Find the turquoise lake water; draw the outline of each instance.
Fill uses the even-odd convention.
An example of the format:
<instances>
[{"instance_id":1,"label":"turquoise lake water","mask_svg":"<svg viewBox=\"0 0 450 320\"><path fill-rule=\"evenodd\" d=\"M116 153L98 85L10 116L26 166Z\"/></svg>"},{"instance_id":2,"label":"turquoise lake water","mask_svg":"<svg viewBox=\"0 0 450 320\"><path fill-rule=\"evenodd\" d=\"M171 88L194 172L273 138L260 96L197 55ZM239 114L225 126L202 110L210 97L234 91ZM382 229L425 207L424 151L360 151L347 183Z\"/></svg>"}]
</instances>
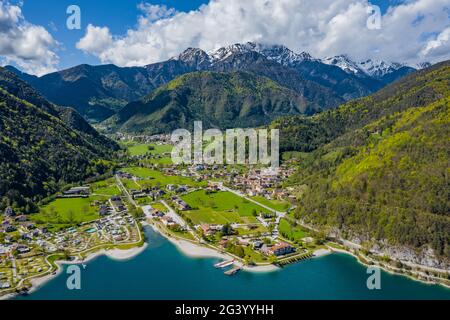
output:
<instances>
[{"instance_id":1,"label":"turquoise lake water","mask_svg":"<svg viewBox=\"0 0 450 320\"><path fill-rule=\"evenodd\" d=\"M214 268L213 264L220 260L208 258L191 258L184 255L172 244L150 228L145 228L149 245L144 252L128 261L114 261L105 256L101 256L90 262L81 274L81 290L67 290L66 282L68 277L65 266L63 272L32 294L18 299L55 299L59 300L72 299L136 299L140 300L149 299L309 299L443 299L450 300L450 290L439 285L428 285L400 276L382 272L381 279L381 290L368 290L366 286L367 275L366 268L349 255L335 254L313 259L290 265L277 272L265 273L241 272L231 277L223 275L223 271Z\"/></svg>"}]
</instances>

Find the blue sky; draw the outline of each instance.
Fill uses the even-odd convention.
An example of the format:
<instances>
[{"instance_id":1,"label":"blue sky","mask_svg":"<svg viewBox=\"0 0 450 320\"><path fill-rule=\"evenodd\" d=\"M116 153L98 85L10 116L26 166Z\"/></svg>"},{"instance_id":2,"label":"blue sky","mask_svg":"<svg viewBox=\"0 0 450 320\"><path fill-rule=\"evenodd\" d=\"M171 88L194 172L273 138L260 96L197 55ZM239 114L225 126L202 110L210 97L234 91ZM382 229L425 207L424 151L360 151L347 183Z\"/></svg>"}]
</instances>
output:
<instances>
[{"instance_id":1,"label":"blue sky","mask_svg":"<svg viewBox=\"0 0 450 320\"><path fill-rule=\"evenodd\" d=\"M124 34L129 29L136 25L136 19L140 12L138 8L138 4L143 2L142 0L55 0L24 0L22 9L24 15L29 22L46 27L56 40L63 45L60 55L60 68L66 68L83 63L92 64L100 64L99 59L92 55L82 53L75 46L76 42L84 35L86 26L90 23L94 25L104 26L108 26L113 34ZM210 2L207 0L162 0L156 1L152 0L144 2L153 4L165 5L180 11L188 11L198 9L201 5ZM82 16L82 30L68 30L66 27L66 20L68 16L66 13L67 6L75 4L81 8ZM390 3L398 3L398 0L373 0L370 2L380 6L382 13L386 11ZM21 1L11 1L17 3Z\"/></svg>"},{"instance_id":2,"label":"blue sky","mask_svg":"<svg viewBox=\"0 0 450 320\"><path fill-rule=\"evenodd\" d=\"M76 42L84 35L86 26L90 23L94 25L108 26L113 34L124 34L129 29L135 26L137 17L140 13L138 5L143 0L27 0L17 1L10 1L15 4L23 2L22 11L27 20L34 24L44 26L62 46L60 53L59 51L60 63L60 68L67 68L81 63L96 64L100 63L99 59L91 55L84 54L75 47ZM179 11L188 11L196 9L201 5L208 2L208 0L162 0L156 1L152 0L147 3L164 5L175 8ZM66 20L68 16L66 13L67 6L74 4L80 6L82 17L82 30L68 30L66 27Z\"/></svg>"},{"instance_id":3,"label":"blue sky","mask_svg":"<svg viewBox=\"0 0 450 320\"><path fill-rule=\"evenodd\" d=\"M412 64L425 61L439 61L450 58L450 7L447 0L370 0L371 4L380 6L382 14L382 28L370 31L366 25L368 0L266 0L161 0L0 0L0 9L6 18L0 21L0 36L7 40L0 41L0 65L12 64L27 72L40 74L84 63L92 64L111 63L121 66L143 65L167 59L176 55L188 47L199 47L207 51L233 43L250 41L283 44L295 51L306 51L319 58L333 55L346 54L356 60L371 58L408 63ZM66 29L67 7L74 4L81 8L81 30L70 30ZM153 8L160 17L157 22L148 17L153 13L137 8L141 3L160 6ZM169 15L162 5L176 9ZM144 17L146 22L139 21L139 17ZM9 10L14 6L17 10Z\"/></svg>"}]
</instances>

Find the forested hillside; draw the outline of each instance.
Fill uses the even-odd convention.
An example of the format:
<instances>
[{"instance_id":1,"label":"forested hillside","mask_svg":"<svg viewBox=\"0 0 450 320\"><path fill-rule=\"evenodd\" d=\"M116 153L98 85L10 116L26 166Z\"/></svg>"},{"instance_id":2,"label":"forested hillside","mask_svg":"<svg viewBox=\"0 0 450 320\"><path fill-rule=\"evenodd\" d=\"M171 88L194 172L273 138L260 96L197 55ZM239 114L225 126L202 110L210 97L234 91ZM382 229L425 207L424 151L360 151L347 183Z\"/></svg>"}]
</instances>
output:
<instances>
[{"instance_id":1,"label":"forested hillside","mask_svg":"<svg viewBox=\"0 0 450 320\"><path fill-rule=\"evenodd\" d=\"M312 113L318 106L292 90L281 86L268 78L245 72L222 73L218 72L197 72L180 76L141 100L128 105L105 123L110 129L126 132L152 133L164 133L180 128L192 128L194 121L201 120L205 128L217 127L223 129L233 127L248 127L269 124L271 120L284 115L292 115L306 113Z\"/></svg>"},{"instance_id":2,"label":"forested hillside","mask_svg":"<svg viewBox=\"0 0 450 320\"><path fill-rule=\"evenodd\" d=\"M2 160L0 168L0 210L9 205L30 212L34 210L39 199L55 192L59 186L66 183L79 181L87 177L104 173L108 165L101 159L107 159L113 149L119 148L116 144L97 132L74 110L55 106L45 100L30 87L7 70L0 68L0 156Z\"/></svg>"},{"instance_id":3,"label":"forested hillside","mask_svg":"<svg viewBox=\"0 0 450 320\"><path fill-rule=\"evenodd\" d=\"M308 152L298 173L291 179L291 183L302 186L297 216L312 224L339 228L344 236L350 238L357 237L364 240L385 240L394 245L403 245L424 249L430 246L438 256L450 259L450 63L448 61L407 77L372 96L351 102L335 110L322 113L311 118L295 117L278 121L273 125L282 129L283 149Z\"/></svg>"}]
</instances>

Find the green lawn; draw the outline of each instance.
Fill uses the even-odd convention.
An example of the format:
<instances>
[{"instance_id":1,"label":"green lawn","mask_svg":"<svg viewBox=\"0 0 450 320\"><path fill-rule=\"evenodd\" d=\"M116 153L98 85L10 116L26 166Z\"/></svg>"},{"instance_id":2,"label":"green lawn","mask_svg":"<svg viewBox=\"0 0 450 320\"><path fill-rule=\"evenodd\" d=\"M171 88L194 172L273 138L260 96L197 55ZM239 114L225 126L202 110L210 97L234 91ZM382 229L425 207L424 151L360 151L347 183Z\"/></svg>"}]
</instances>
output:
<instances>
[{"instance_id":1,"label":"green lawn","mask_svg":"<svg viewBox=\"0 0 450 320\"><path fill-rule=\"evenodd\" d=\"M139 156L144 155L148 153L155 155L161 155L165 153L171 152L173 147L170 145L145 144L135 144L128 147L128 150L131 156ZM149 150L149 146L154 148L154 150Z\"/></svg>"},{"instance_id":2,"label":"green lawn","mask_svg":"<svg viewBox=\"0 0 450 320\"><path fill-rule=\"evenodd\" d=\"M281 219L279 226L279 231L282 236L290 240L294 241L299 240L303 238L308 237L308 232L303 227L299 226L298 225L294 227L285 219Z\"/></svg>"},{"instance_id":3,"label":"green lawn","mask_svg":"<svg viewBox=\"0 0 450 320\"><path fill-rule=\"evenodd\" d=\"M166 213L168 211L166 207L162 204L158 202L154 203L152 203L149 205L153 206L151 207L161 212Z\"/></svg>"},{"instance_id":4,"label":"green lawn","mask_svg":"<svg viewBox=\"0 0 450 320\"><path fill-rule=\"evenodd\" d=\"M252 199L264 205L277 211L284 212L285 212L289 209L290 205L288 202L276 200L269 200L263 197L259 196L253 196Z\"/></svg>"},{"instance_id":5,"label":"green lawn","mask_svg":"<svg viewBox=\"0 0 450 320\"><path fill-rule=\"evenodd\" d=\"M31 215L32 220L38 223L63 224L73 224L95 220L99 218L98 208L90 205L93 199L89 198L83 198L81 199L77 198L75 199L57 199L49 204L41 208L40 213Z\"/></svg>"},{"instance_id":6,"label":"green lawn","mask_svg":"<svg viewBox=\"0 0 450 320\"><path fill-rule=\"evenodd\" d=\"M181 197L195 210L184 212L192 220L194 224L206 223L213 224L221 224L238 222L241 223L253 223L257 221L252 212L256 209L256 213L268 211L259 206L229 192L219 192L207 195L204 190L200 190Z\"/></svg>"},{"instance_id":7,"label":"green lawn","mask_svg":"<svg viewBox=\"0 0 450 320\"><path fill-rule=\"evenodd\" d=\"M122 182L126 188L126 189L131 190L139 190L141 189L140 185L137 184L134 180L126 179L121 179Z\"/></svg>"},{"instance_id":8,"label":"green lawn","mask_svg":"<svg viewBox=\"0 0 450 320\"><path fill-rule=\"evenodd\" d=\"M158 182L161 186L165 186L169 184L180 185L186 185L196 187L205 186L208 184L205 182L197 182L187 177L175 176L166 176L159 171L154 170L146 168L138 167L133 167L122 170L134 175L143 179L137 182L143 186L149 185L150 186L155 186Z\"/></svg>"},{"instance_id":9,"label":"green lawn","mask_svg":"<svg viewBox=\"0 0 450 320\"><path fill-rule=\"evenodd\" d=\"M266 229L262 224L257 224L255 229L241 228L237 228L238 234L241 235L247 235L260 233L264 233L268 231L267 227Z\"/></svg>"},{"instance_id":10,"label":"green lawn","mask_svg":"<svg viewBox=\"0 0 450 320\"><path fill-rule=\"evenodd\" d=\"M105 180L94 183L91 187L93 195L94 194L110 196L120 195L120 191L116 184L116 180L113 178Z\"/></svg>"}]
</instances>

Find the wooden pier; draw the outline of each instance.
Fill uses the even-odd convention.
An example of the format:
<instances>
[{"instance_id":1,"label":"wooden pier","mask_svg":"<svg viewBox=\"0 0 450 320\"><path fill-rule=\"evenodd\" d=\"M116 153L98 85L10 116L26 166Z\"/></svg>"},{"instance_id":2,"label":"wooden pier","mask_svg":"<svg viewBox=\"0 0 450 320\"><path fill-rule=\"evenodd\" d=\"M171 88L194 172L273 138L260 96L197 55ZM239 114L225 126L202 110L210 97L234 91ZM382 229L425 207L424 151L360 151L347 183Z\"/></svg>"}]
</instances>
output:
<instances>
[{"instance_id":1,"label":"wooden pier","mask_svg":"<svg viewBox=\"0 0 450 320\"><path fill-rule=\"evenodd\" d=\"M234 275L241 270L241 269L242 268L237 266L229 270L224 272L224 274L230 276Z\"/></svg>"}]
</instances>

